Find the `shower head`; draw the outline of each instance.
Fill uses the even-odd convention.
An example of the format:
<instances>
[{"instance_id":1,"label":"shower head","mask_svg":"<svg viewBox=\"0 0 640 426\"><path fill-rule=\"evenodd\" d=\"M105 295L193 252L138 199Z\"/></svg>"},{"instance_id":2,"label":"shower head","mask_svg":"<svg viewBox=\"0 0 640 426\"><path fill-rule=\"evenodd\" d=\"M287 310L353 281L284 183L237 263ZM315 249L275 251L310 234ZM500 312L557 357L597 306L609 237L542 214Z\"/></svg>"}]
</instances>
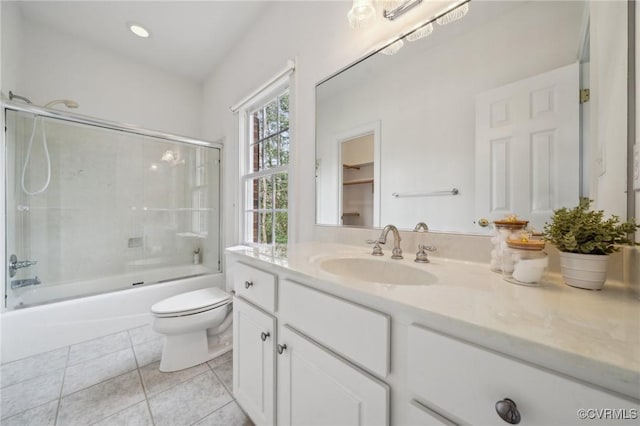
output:
<instances>
[{"instance_id":1,"label":"shower head","mask_svg":"<svg viewBox=\"0 0 640 426\"><path fill-rule=\"evenodd\" d=\"M78 108L80 104L72 100L63 99L59 100L54 100L44 105L45 108L50 108L54 106L59 104L63 104L68 108Z\"/></svg>"}]
</instances>

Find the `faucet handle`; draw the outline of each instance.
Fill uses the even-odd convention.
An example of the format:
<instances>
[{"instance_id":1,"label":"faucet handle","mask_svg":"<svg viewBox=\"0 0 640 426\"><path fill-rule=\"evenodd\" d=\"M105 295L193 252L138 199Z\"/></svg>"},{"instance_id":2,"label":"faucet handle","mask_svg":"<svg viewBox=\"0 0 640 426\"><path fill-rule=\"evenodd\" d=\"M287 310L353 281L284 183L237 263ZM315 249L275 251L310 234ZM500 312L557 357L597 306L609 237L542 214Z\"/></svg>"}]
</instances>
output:
<instances>
[{"instance_id":1,"label":"faucet handle","mask_svg":"<svg viewBox=\"0 0 640 426\"><path fill-rule=\"evenodd\" d=\"M382 256L383 254L381 246L380 247L381 242L378 240L366 240L367 244L375 244L373 248L373 250L371 254L375 256Z\"/></svg>"},{"instance_id":2,"label":"faucet handle","mask_svg":"<svg viewBox=\"0 0 640 426\"><path fill-rule=\"evenodd\" d=\"M422 244L418 244L418 252L416 253L416 257L414 261L417 263L429 263L428 255L427 255L426 251L433 252L437 250L435 247L431 246L426 246Z\"/></svg>"}]
</instances>

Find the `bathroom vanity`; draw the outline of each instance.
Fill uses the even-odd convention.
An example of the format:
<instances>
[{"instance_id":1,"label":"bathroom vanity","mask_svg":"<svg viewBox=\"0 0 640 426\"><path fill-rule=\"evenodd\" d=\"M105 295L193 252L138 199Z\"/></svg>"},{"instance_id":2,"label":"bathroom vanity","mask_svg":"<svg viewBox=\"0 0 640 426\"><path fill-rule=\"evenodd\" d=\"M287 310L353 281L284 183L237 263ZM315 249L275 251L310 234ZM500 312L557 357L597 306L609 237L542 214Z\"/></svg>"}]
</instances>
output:
<instances>
[{"instance_id":1,"label":"bathroom vanity","mask_svg":"<svg viewBox=\"0 0 640 426\"><path fill-rule=\"evenodd\" d=\"M239 403L256 424L318 425L515 424L556 424L603 423L626 423L637 418L640 407L640 305L637 294L620 284L608 283L605 291L593 292L575 289L553 280L534 287L509 284L483 264L433 258L431 264L415 264L412 259L391 260L389 256L371 257L369 247L357 247L327 243L307 243L288 246L288 253L242 246L226 249L226 288L234 287L234 393Z\"/></svg>"}]
</instances>

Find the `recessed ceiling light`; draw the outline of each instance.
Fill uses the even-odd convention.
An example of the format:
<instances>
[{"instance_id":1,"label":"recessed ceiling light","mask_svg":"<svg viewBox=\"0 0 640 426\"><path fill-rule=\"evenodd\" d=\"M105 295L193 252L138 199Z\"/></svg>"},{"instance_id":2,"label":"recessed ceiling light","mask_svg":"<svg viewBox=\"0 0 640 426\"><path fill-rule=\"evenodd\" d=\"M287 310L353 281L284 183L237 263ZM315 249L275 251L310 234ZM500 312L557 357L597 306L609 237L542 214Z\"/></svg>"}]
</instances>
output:
<instances>
[{"instance_id":1,"label":"recessed ceiling light","mask_svg":"<svg viewBox=\"0 0 640 426\"><path fill-rule=\"evenodd\" d=\"M148 30L142 26L138 24L129 23L127 25L130 31L137 36L141 37L142 38L147 38L151 35L150 34Z\"/></svg>"}]
</instances>

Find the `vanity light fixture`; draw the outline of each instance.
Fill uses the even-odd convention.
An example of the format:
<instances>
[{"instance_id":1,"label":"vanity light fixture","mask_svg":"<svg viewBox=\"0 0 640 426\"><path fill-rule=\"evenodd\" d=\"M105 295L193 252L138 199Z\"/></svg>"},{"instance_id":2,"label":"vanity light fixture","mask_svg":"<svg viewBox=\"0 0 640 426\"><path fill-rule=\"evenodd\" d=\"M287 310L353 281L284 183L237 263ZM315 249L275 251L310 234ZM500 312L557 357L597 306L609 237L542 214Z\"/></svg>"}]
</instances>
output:
<instances>
[{"instance_id":1,"label":"vanity light fixture","mask_svg":"<svg viewBox=\"0 0 640 426\"><path fill-rule=\"evenodd\" d=\"M411 42L429 36L434 30L433 24L430 21L429 23L419 28L406 36L406 40L410 41Z\"/></svg>"},{"instance_id":2,"label":"vanity light fixture","mask_svg":"<svg viewBox=\"0 0 640 426\"><path fill-rule=\"evenodd\" d=\"M351 28L356 29L364 28L374 22L376 17L376 12L373 4L373 0L353 0L353 4L347 16Z\"/></svg>"},{"instance_id":3,"label":"vanity light fixture","mask_svg":"<svg viewBox=\"0 0 640 426\"><path fill-rule=\"evenodd\" d=\"M143 38L147 38L150 36L150 32L145 28L142 26L138 24L132 23L127 23L127 26L132 33L139 37Z\"/></svg>"},{"instance_id":4,"label":"vanity light fixture","mask_svg":"<svg viewBox=\"0 0 640 426\"><path fill-rule=\"evenodd\" d=\"M395 42L384 48L384 49L380 50L380 53L387 55L393 55L396 53L403 47L404 43L402 39L400 39Z\"/></svg>"},{"instance_id":5,"label":"vanity light fixture","mask_svg":"<svg viewBox=\"0 0 640 426\"><path fill-rule=\"evenodd\" d=\"M445 25L463 18L468 13L469 9L469 1L456 8L452 10L446 14L437 19L436 22L440 25Z\"/></svg>"},{"instance_id":6,"label":"vanity light fixture","mask_svg":"<svg viewBox=\"0 0 640 426\"><path fill-rule=\"evenodd\" d=\"M396 19L422 2L422 0L407 0L399 2L397 1L390 2L393 4L400 3L391 9L385 9L383 12L383 16L387 19L392 21Z\"/></svg>"}]
</instances>

